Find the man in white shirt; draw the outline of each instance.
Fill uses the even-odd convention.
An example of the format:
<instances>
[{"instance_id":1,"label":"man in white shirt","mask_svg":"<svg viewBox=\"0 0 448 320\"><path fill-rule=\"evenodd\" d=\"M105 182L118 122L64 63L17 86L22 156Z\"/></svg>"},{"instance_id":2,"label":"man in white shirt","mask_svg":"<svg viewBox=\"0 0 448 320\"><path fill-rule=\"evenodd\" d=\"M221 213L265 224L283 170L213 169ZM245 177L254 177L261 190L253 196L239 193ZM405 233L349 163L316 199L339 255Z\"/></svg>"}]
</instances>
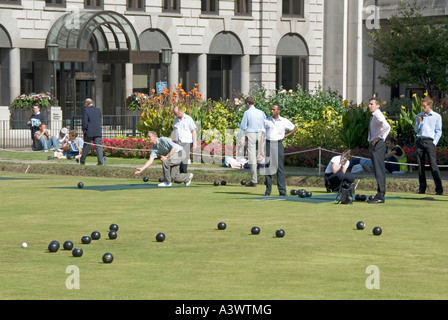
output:
<instances>
[{"instance_id":1,"label":"man in white shirt","mask_svg":"<svg viewBox=\"0 0 448 320\"><path fill-rule=\"evenodd\" d=\"M266 177L265 181L266 187L265 196L270 196L272 189L272 175L277 173L277 185L280 196L286 196L286 187L284 167L284 147L282 141L297 131L297 127L289 120L280 116L281 107L275 104L271 108L271 116L265 120L266 134L265 133L266 143L266 159L265 163L268 163L268 167L260 171L261 173L266 172ZM289 132L286 134L287 129Z\"/></svg>"},{"instance_id":2,"label":"man in white shirt","mask_svg":"<svg viewBox=\"0 0 448 320\"><path fill-rule=\"evenodd\" d=\"M180 166L180 173L187 173L188 163L190 156L190 152L191 148L196 149L197 147L197 142L196 125L194 121L190 116L185 114L180 107L176 107L172 110L175 116L173 123L174 132L174 136L173 141L178 143L184 149L186 156L181 165Z\"/></svg>"},{"instance_id":3,"label":"man in white shirt","mask_svg":"<svg viewBox=\"0 0 448 320\"><path fill-rule=\"evenodd\" d=\"M370 151L374 172L378 187L377 188L377 193L372 200L369 200L369 203L377 204L378 203L385 203L386 183L386 174L384 162L387 149L385 141L391 129L391 128L384 115L380 110L381 102L379 98L376 97L369 100L369 110L372 114L369 125L368 134L368 139Z\"/></svg>"}]
</instances>

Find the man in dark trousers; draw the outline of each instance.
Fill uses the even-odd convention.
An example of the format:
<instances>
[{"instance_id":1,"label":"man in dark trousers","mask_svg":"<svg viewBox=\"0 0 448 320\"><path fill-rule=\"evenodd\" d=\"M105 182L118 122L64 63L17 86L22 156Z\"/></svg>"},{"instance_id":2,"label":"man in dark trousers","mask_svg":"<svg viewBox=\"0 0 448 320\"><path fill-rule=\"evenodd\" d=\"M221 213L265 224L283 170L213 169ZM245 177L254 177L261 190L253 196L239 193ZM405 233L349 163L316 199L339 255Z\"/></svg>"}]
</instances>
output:
<instances>
[{"instance_id":1,"label":"man in dark trousers","mask_svg":"<svg viewBox=\"0 0 448 320\"><path fill-rule=\"evenodd\" d=\"M368 141L370 145L370 152L375 176L377 183L377 193L368 203L374 204L385 203L386 183L386 174L384 161L387 149L385 141L390 132L391 128L384 115L380 110L381 102L379 98L375 97L369 100L369 110L372 114L369 124L368 133Z\"/></svg>"},{"instance_id":2,"label":"man in dark trousers","mask_svg":"<svg viewBox=\"0 0 448 320\"><path fill-rule=\"evenodd\" d=\"M103 165L102 133L102 119L101 110L93 105L93 99L87 98L85 101L85 108L83 112L82 125L83 132L84 136L84 146L82 154L80 161L81 164L85 164L85 161L90 149L92 141L94 146L97 153L98 165Z\"/></svg>"},{"instance_id":3,"label":"man in dark trousers","mask_svg":"<svg viewBox=\"0 0 448 320\"><path fill-rule=\"evenodd\" d=\"M271 116L265 120L266 134L266 156L269 160L269 167L259 172L265 171L267 173L265 182L266 186L265 196L270 196L272 189L272 175L277 173L277 186L280 196L286 196L286 185L284 167L284 147L282 141L297 131L297 127L289 120L280 116L281 107L275 103L271 108ZM285 131L289 131L287 135Z\"/></svg>"},{"instance_id":4,"label":"man in dark trousers","mask_svg":"<svg viewBox=\"0 0 448 320\"><path fill-rule=\"evenodd\" d=\"M426 159L428 161L435 185L435 190L437 195L443 195L443 187L437 162L436 147L442 135L442 119L440 115L432 110L433 100L427 96L426 98L422 100L422 112L417 115L414 129L417 134L416 146L417 148L418 172L419 178L419 188L418 193L423 195L426 191L427 183L426 181L425 168Z\"/></svg>"}]
</instances>

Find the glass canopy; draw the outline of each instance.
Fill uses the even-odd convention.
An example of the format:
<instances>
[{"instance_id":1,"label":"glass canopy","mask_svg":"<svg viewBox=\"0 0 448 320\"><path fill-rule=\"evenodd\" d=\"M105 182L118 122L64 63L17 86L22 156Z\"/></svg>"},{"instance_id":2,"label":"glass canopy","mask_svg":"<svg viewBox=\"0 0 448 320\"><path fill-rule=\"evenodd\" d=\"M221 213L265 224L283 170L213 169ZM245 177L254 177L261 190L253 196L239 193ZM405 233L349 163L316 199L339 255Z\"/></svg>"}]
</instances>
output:
<instances>
[{"instance_id":1,"label":"glass canopy","mask_svg":"<svg viewBox=\"0 0 448 320\"><path fill-rule=\"evenodd\" d=\"M86 50L95 49L99 51L115 51L126 50L139 51L140 47L137 35L133 27L125 17L113 11L103 11L99 12L74 12L66 14L58 19L51 28L47 37L46 44L57 44L60 48Z\"/></svg>"}]
</instances>

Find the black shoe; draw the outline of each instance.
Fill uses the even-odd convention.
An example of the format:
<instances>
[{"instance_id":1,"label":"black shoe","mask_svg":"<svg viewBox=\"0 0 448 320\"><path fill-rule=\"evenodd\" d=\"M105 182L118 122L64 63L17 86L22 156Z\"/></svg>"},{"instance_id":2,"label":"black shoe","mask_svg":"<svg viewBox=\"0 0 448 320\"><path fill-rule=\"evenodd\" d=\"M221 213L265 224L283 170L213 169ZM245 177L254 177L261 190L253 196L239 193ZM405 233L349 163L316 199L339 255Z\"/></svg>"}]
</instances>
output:
<instances>
[{"instance_id":1,"label":"black shoe","mask_svg":"<svg viewBox=\"0 0 448 320\"><path fill-rule=\"evenodd\" d=\"M103 165L103 163L102 162L98 162L97 165Z\"/></svg>"},{"instance_id":2,"label":"black shoe","mask_svg":"<svg viewBox=\"0 0 448 320\"><path fill-rule=\"evenodd\" d=\"M85 165L85 161L81 160L79 158L75 160L77 161L75 162L82 164L80 165Z\"/></svg>"},{"instance_id":3,"label":"black shoe","mask_svg":"<svg viewBox=\"0 0 448 320\"><path fill-rule=\"evenodd\" d=\"M269 193L265 193L264 196L267 197L271 195Z\"/></svg>"},{"instance_id":4,"label":"black shoe","mask_svg":"<svg viewBox=\"0 0 448 320\"><path fill-rule=\"evenodd\" d=\"M256 187L256 183L250 182L245 185L247 187Z\"/></svg>"},{"instance_id":5,"label":"black shoe","mask_svg":"<svg viewBox=\"0 0 448 320\"><path fill-rule=\"evenodd\" d=\"M420 190L416 193L419 194L425 194L425 191L424 190Z\"/></svg>"},{"instance_id":6,"label":"black shoe","mask_svg":"<svg viewBox=\"0 0 448 320\"><path fill-rule=\"evenodd\" d=\"M438 191L440 192L436 192L436 195L443 195L443 191Z\"/></svg>"},{"instance_id":7,"label":"black shoe","mask_svg":"<svg viewBox=\"0 0 448 320\"><path fill-rule=\"evenodd\" d=\"M368 203L373 204L385 203L385 202L384 198L375 198L374 196L374 198L368 201Z\"/></svg>"},{"instance_id":8,"label":"black shoe","mask_svg":"<svg viewBox=\"0 0 448 320\"><path fill-rule=\"evenodd\" d=\"M286 194L279 194L279 196L286 196Z\"/></svg>"}]
</instances>

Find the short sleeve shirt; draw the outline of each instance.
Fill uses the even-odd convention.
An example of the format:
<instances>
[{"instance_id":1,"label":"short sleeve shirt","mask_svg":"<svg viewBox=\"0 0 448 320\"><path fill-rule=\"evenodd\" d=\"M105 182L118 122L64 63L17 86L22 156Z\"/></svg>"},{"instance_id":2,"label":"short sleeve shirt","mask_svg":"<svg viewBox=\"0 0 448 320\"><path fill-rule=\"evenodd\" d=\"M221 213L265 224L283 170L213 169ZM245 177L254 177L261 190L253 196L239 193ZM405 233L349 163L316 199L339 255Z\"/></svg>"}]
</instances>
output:
<instances>
[{"instance_id":1,"label":"short sleeve shirt","mask_svg":"<svg viewBox=\"0 0 448 320\"><path fill-rule=\"evenodd\" d=\"M265 120L266 134L266 139L269 140L274 141L278 141L284 139L286 130L291 131L295 128L295 125L289 120L280 116L276 121L272 116Z\"/></svg>"},{"instance_id":2,"label":"short sleeve shirt","mask_svg":"<svg viewBox=\"0 0 448 320\"><path fill-rule=\"evenodd\" d=\"M178 142L183 143L192 143L193 141L192 131L196 129L196 125L193 119L188 115L184 114L181 120L177 117L174 118L173 125L177 139Z\"/></svg>"},{"instance_id":3,"label":"short sleeve shirt","mask_svg":"<svg viewBox=\"0 0 448 320\"><path fill-rule=\"evenodd\" d=\"M165 156L173 149L171 148L175 148L176 152L184 150L183 149L183 148L177 144L172 141L171 139L164 137L159 137L157 140L157 144L151 149L150 158L157 158L158 155Z\"/></svg>"}]
</instances>

